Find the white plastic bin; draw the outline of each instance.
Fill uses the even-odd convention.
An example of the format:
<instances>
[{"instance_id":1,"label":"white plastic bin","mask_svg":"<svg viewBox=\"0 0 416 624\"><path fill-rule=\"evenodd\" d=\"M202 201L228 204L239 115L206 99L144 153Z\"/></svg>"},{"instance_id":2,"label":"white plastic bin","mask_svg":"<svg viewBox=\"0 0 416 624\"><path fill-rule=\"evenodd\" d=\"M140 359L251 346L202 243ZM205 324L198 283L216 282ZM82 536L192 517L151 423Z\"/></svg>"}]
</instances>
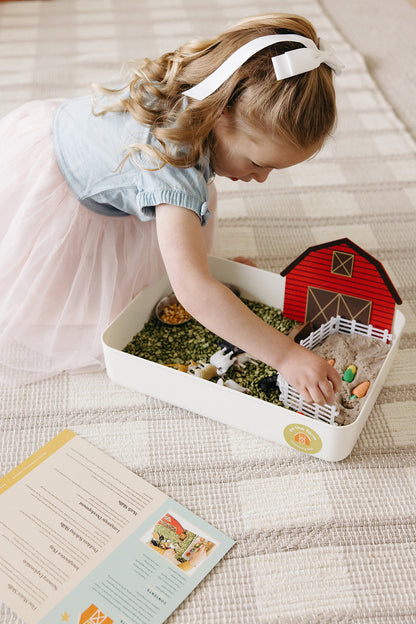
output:
<instances>
[{"instance_id":1,"label":"white plastic bin","mask_svg":"<svg viewBox=\"0 0 416 624\"><path fill-rule=\"evenodd\" d=\"M173 291L168 279L165 275L161 280L143 290L104 331L102 341L108 376L116 383L253 434L329 461L340 461L349 455L368 417L390 369L405 322L403 314L397 310L393 321L391 348L375 382L370 389L363 407L357 419L349 425L339 427L306 416L257 398L124 352L124 348L149 319L158 300ZM211 272L218 280L235 285L240 289L242 297L283 309L285 278L270 272L224 259L209 257Z\"/></svg>"}]
</instances>

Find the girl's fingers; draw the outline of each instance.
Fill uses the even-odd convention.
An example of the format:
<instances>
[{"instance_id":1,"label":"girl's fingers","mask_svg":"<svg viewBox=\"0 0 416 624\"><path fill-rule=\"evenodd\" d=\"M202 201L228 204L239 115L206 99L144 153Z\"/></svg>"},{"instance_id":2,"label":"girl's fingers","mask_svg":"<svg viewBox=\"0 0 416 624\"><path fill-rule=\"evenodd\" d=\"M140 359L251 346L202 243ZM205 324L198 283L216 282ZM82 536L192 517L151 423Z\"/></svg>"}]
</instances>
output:
<instances>
[{"instance_id":1,"label":"girl's fingers","mask_svg":"<svg viewBox=\"0 0 416 624\"><path fill-rule=\"evenodd\" d=\"M324 405L327 402L325 396L321 390L319 386L315 386L315 387L309 390L309 393L312 398L312 402L316 403L320 405Z\"/></svg>"},{"instance_id":2,"label":"girl's fingers","mask_svg":"<svg viewBox=\"0 0 416 624\"><path fill-rule=\"evenodd\" d=\"M333 384L330 380L326 380L326 381L308 388L304 388L301 393L304 400L310 403L317 403L318 405L331 404L335 403L335 392Z\"/></svg>"},{"instance_id":3,"label":"girl's fingers","mask_svg":"<svg viewBox=\"0 0 416 624\"><path fill-rule=\"evenodd\" d=\"M322 384L321 383L320 389L325 401L325 403L332 404L335 402L335 392L333 383L328 379Z\"/></svg>"},{"instance_id":4,"label":"girl's fingers","mask_svg":"<svg viewBox=\"0 0 416 624\"><path fill-rule=\"evenodd\" d=\"M304 387L298 390L304 400L308 403L320 403L320 393L317 393L314 388L310 388Z\"/></svg>"},{"instance_id":5,"label":"girl's fingers","mask_svg":"<svg viewBox=\"0 0 416 624\"><path fill-rule=\"evenodd\" d=\"M342 384L342 380L340 375L332 366L329 372L328 377L328 378L332 385L335 392L337 392L341 390Z\"/></svg>"},{"instance_id":6,"label":"girl's fingers","mask_svg":"<svg viewBox=\"0 0 416 624\"><path fill-rule=\"evenodd\" d=\"M257 264L250 258L248 258L243 256L240 256L233 258L234 261L240 263L255 267L257 267Z\"/></svg>"}]
</instances>

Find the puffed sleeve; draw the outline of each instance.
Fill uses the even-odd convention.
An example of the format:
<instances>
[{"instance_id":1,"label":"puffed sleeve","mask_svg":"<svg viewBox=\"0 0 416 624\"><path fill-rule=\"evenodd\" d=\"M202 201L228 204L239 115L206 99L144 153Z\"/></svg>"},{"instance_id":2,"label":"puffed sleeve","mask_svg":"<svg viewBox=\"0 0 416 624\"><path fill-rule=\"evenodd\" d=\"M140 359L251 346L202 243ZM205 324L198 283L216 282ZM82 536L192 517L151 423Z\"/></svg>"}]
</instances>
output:
<instances>
[{"instance_id":1,"label":"puffed sleeve","mask_svg":"<svg viewBox=\"0 0 416 624\"><path fill-rule=\"evenodd\" d=\"M199 216L202 225L206 224L210 216L208 208L208 192L206 175L203 170L193 167L182 169L166 165L157 171L152 171L141 169L138 176L136 202L137 208L137 215L141 220L146 221L155 218L155 207L159 204L166 203L184 207L193 211Z\"/></svg>"}]
</instances>

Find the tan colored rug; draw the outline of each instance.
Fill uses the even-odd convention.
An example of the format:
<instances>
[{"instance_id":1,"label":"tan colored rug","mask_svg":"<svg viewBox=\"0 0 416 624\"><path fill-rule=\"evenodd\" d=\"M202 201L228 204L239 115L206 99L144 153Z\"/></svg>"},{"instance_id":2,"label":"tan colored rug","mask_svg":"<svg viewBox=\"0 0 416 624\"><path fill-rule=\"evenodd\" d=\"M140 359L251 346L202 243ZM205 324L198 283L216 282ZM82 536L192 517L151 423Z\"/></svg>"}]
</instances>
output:
<instances>
[{"instance_id":1,"label":"tan colored rug","mask_svg":"<svg viewBox=\"0 0 416 624\"><path fill-rule=\"evenodd\" d=\"M219 179L220 227L217 256L251 255L262 269L279 272L310 245L347 236L382 261L404 302L402 310L407 320L399 354L374 409L350 457L337 464L326 463L112 384L105 374L66 375L1 394L0 447L1 474L9 470L65 427L73 429L236 540L237 545L169 619L172 624L240 624L415 623L416 614L416 272L415 268L416 202L416 146L373 80L361 56L347 44L315 0L242 0L216 0L208 3L197 0L57 0L53 2L8 2L0 5L0 65L1 115L28 99L85 94L89 81L115 81L122 63L132 57L151 56L170 49L189 37L209 35L245 15L276 10L299 12L311 18L322 37L330 43L348 68L338 80L339 126L335 136L316 160L289 170L274 172L267 184L250 186ZM15 622L14 617L5 605L0 609L0 624Z\"/></svg>"}]
</instances>

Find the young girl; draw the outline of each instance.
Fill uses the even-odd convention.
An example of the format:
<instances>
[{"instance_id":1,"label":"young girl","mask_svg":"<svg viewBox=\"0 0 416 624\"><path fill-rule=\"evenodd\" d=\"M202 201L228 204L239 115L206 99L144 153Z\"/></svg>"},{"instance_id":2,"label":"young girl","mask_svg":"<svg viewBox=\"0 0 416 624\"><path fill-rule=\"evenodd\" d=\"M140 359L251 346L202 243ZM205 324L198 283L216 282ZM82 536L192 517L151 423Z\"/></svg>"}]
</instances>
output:
<instances>
[{"instance_id":1,"label":"young girl","mask_svg":"<svg viewBox=\"0 0 416 624\"><path fill-rule=\"evenodd\" d=\"M89 97L64 101L51 100L30 102L0 121L2 220L0 232L1 297L0 310L0 371L4 383L21 383L44 378L65 370L89 370L103 366L100 338L103 329L144 286L157 278L165 267L176 295L188 312L212 331L275 368L311 402L333 402L340 385L339 375L326 361L297 344L259 319L228 288L211 277L207 260L215 228L216 195L212 180L216 174L234 180L264 182L272 170L294 166L317 153L334 126L336 113L332 74L340 65L331 53L321 48L312 25L300 16L272 14L244 20L212 40L189 42L176 51L138 65L128 86L119 90L101 90L92 105Z\"/></svg>"}]
</instances>

